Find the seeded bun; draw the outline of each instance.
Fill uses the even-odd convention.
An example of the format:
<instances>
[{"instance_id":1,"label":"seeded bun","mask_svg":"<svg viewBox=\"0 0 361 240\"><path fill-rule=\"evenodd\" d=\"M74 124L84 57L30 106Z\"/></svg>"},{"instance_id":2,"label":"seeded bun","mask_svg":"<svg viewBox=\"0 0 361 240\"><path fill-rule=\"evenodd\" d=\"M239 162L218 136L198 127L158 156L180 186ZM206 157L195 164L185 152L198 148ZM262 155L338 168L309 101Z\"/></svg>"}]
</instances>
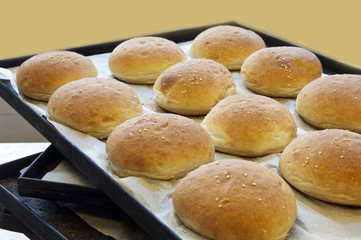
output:
<instances>
[{"instance_id":1,"label":"seeded bun","mask_svg":"<svg viewBox=\"0 0 361 240\"><path fill-rule=\"evenodd\" d=\"M299 115L307 122L312 125L322 129L332 128L345 129L360 133L361 133L361 75L351 74L341 74L339 75L331 75L323 77L313 81L303 88L296 100L296 109Z\"/></svg>"},{"instance_id":2,"label":"seeded bun","mask_svg":"<svg viewBox=\"0 0 361 240\"><path fill-rule=\"evenodd\" d=\"M163 72L158 78L154 85L154 91L155 101L157 105L168 111L184 115L206 115L214 105L224 98L237 93L235 82L229 70L222 65L212 60L204 59L191 59L174 65Z\"/></svg>"},{"instance_id":3,"label":"seeded bun","mask_svg":"<svg viewBox=\"0 0 361 240\"><path fill-rule=\"evenodd\" d=\"M211 136L217 150L223 152L231 154L249 157L254 157L267 155L273 153L281 152L295 137L297 130L294 118L286 108L278 102L268 97L252 94L244 94L240 95L234 95L226 98L219 102L206 116L201 124Z\"/></svg>"},{"instance_id":4,"label":"seeded bun","mask_svg":"<svg viewBox=\"0 0 361 240\"><path fill-rule=\"evenodd\" d=\"M202 32L196 37L192 43L190 51L193 58L202 58L211 59L220 63L230 70L239 70L247 57L252 53L258 50L266 47L265 43L259 35L252 31L236 26L223 25L219 26L213 27Z\"/></svg>"},{"instance_id":5,"label":"seeded bun","mask_svg":"<svg viewBox=\"0 0 361 240\"><path fill-rule=\"evenodd\" d=\"M121 123L130 118L138 116L142 114L142 106L139 98L135 91L127 85L114 79L88 78L75 81L66 84L56 90L49 100L47 109L51 119L62 124L66 125L100 139L107 138L112 130Z\"/></svg>"},{"instance_id":6,"label":"seeded bun","mask_svg":"<svg viewBox=\"0 0 361 240\"><path fill-rule=\"evenodd\" d=\"M333 129L321 130L308 133L300 136L288 145L280 157L279 168L284 178L292 185L299 190L315 198L325 201L334 203L361 207L361 135L345 130Z\"/></svg>"},{"instance_id":7,"label":"seeded bun","mask_svg":"<svg viewBox=\"0 0 361 240\"><path fill-rule=\"evenodd\" d=\"M90 77L97 77L97 71L95 66L92 61L84 56L74 52L66 51L56 51L54 52L49 52L36 55L22 63L17 70L16 77L18 85L24 95L37 100L48 101L53 92L61 86L69 82L83 78Z\"/></svg>"},{"instance_id":8,"label":"seeded bun","mask_svg":"<svg viewBox=\"0 0 361 240\"><path fill-rule=\"evenodd\" d=\"M301 89L310 82L322 76L322 66L317 56L308 50L298 47L292 47L286 46L284 47L273 47L265 48L255 52L248 57L244 63L241 70L241 76L247 87L259 94L274 97L296 97Z\"/></svg>"},{"instance_id":9,"label":"seeded bun","mask_svg":"<svg viewBox=\"0 0 361 240\"><path fill-rule=\"evenodd\" d=\"M204 58L211 59L223 65L230 70L239 70L241 67L245 59L254 52L258 50L266 47L266 45L261 37L254 32L240 27L225 25L213 27L200 33L194 40L191 47L190 52L193 58Z\"/></svg>"},{"instance_id":10,"label":"seeded bun","mask_svg":"<svg viewBox=\"0 0 361 240\"><path fill-rule=\"evenodd\" d=\"M172 41L159 37L136 37L123 42L116 47L110 55L108 64L111 71L115 77L126 82L138 84L153 84L157 78L164 70L177 63L186 60L186 55L178 45Z\"/></svg>"},{"instance_id":11,"label":"seeded bun","mask_svg":"<svg viewBox=\"0 0 361 240\"><path fill-rule=\"evenodd\" d=\"M106 145L106 152L112 168L116 174L122 177L133 176L144 177L161 180L168 180L182 177L192 170L203 164L211 162L214 157L214 146L207 132L196 122L188 118L179 115L164 113L157 113L153 114L140 116L129 120L118 126L111 134L107 140Z\"/></svg>"},{"instance_id":12,"label":"seeded bun","mask_svg":"<svg viewBox=\"0 0 361 240\"><path fill-rule=\"evenodd\" d=\"M183 223L191 229L210 239L233 240L247 240L251 239L268 240L276 240L285 239L288 232L291 228L295 221L297 213L297 207L294 194L286 182L278 175L267 168L255 162L233 159L235 160L222 160L204 165L193 171L179 182L174 191L172 199L175 211Z\"/></svg>"}]
</instances>

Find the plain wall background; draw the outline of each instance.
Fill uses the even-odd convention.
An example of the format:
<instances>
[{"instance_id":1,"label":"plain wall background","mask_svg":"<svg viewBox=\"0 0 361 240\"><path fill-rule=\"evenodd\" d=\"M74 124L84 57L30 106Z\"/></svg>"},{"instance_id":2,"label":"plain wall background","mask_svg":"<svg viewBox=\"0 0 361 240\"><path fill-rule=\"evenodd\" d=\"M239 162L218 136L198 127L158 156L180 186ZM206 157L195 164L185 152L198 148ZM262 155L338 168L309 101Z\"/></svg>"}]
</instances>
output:
<instances>
[{"instance_id":1,"label":"plain wall background","mask_svg":"<svg viewBox=\"0 0 361 240\"><path fill-rule=\"evenodd\" d=\"M0 59L3 59L67 48L112 41L136 36L224 22L234 21L285 39L348 64L361 67L361 27L360 0L331 1L319 0L305 0L301 1L287 0L265 0L233 1L227 0L215 1L195 0L173 1L169 0L129 1L104 0L100 1L69 0L57 1L2 1L0 16L1 23L0 46ZM43 141L46 140L0 98L0 142L20 142Z\"/></svg>"},{"instance_id":2,"label":"plain wall background","mask_svg":"<svg viewBox=\"0 0 361 240\"><path fill-rule=\"evenodd\" d=\"M67 0L59 1L34 1L3 1L0 17L1 21L1 32L0 59L30 54L116 40L141 35L230 21L235 21L283 38L349 64L361 66L361 26L361 5L359 0L328 1L324 0L305 0L301 1L289 0L250 0L246 1L238 0L234 1L226 0L213 1L207 0L191 0L175 1L169 0L129 1L117 0L87 1L81 0L71 1Z\"/></svg>"}]
</instances>

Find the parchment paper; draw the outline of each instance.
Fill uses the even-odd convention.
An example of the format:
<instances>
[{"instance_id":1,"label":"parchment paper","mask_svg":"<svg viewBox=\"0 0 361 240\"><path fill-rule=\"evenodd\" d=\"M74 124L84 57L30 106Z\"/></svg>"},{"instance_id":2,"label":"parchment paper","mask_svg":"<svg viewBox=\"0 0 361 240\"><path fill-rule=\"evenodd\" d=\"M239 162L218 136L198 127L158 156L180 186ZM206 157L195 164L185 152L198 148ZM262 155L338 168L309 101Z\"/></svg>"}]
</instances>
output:
<instances>
[{"instance_id":1,"label":"parchment paper","mask_svg":"<svg viewBox=\"0 0 361 240\"><path fill-rule=\"evenodd\" d=\"M104 169L120 184L139 200L143 205L147 207L160 219L174 231L183 239L206 239L198 234L186 228L177 217L174 212L171 199L174 188L179 180L167 181L160 181L143 178L133 177L120 178L113 173L108 162L105 150L105 143L87 135L59 124L52 122L56 128L60 131L95 162ZM298 210L297 219L287 238L289 240L301 240L308 239L312 240L327 239L331 240L342 239L361 239L361 208L356 208L343 206L322 202L307 196L293 188L296 197ZM129 84L139 95L143 104L144 114L164 112L154 104L153 97L152 85L137 85ZM257 162L265 166L279 174L278 169L279 153L259 158L243 158L231 155L223 154L217 152L215 158L217 160L229 158L244 159ZM295 119L298 128L297 136L316 129L303 121L298 115L295 110L295 99L275 99L288 108ZM108 58L110 53L88 56L93 61L97 68L98 72L98 77L112 77L111 73L108 67ZM246 88L240 76L239 71L231 72L236 82L237 90L237 94L248 93L253 93ZM46 104L21 96L34 107L41 114L46 114ZM114 229L110 229L109 224L106 230L96 226L94 219L92 219L92 225L100 231L117 238L114 233L117 233L117 223L114 221ZM60 181L71 178L62 171L60 175L54 171L45 178ZM184 42L179 44L189 57L189 49L192 42ZM200 123L204 117L195 117L194 120ZM12 69L15 74L16 68Z\"/></svg>"}]
</instances>

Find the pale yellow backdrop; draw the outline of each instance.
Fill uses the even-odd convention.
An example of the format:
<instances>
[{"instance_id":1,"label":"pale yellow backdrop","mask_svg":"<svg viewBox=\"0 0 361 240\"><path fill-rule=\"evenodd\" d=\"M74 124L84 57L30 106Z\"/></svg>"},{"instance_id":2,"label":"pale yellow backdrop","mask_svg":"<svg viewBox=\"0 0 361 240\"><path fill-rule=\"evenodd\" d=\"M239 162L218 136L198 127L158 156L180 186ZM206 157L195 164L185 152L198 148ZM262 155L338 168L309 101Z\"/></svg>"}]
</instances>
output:
<instances>
[{"instance_id":1,"label":"pale yellow backdrop","mask_svg":"<svg viewBox=\"0 0 361 240\"><path fill-rule=\"evenodd\" d=\"M0 59L14 57L42 52L116 40L141 35L230 21L235 21L283 38L349 64L361 67L361 15L360 0L327 1L321 0L306 0L302 1L286 0L261 1L257 0L239 1L220 0L216 1L193 0L177 1L151 1L116 1L112 0L92 1L75 0L69 1L49 1L6 1L2 1L0 14L1 21L0 50Z\"/></svg>"}]
</instances>

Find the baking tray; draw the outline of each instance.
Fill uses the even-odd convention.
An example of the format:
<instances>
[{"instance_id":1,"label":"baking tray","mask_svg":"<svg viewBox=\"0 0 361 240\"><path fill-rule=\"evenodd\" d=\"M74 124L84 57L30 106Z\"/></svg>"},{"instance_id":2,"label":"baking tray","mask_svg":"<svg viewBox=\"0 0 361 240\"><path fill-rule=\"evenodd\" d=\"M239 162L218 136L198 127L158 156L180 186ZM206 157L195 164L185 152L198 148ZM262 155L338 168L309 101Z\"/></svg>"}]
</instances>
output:
<instances>
[{"instance_id":1,"label":"baking tray","mask_svg":"<svg viewBox=\"0 0 361 240\"><path fill-rule=\"evenodd\" d=\"M11 161L1 164L0 165L0 173L1 179L4 179L14 175L19 174L19 171L24 168L30 165L41 153L41 152L33 154L27 156Z\"/></svg>"},{"instance_id":2,"label":"baking tray","mask_svg":"<svg viewBox=\"0 0 361 240\"><path fill-rule=\"evenodd\" d=\"M84 176L51 144L45 151L37 156L31 164L19 177L17 181L18 191L21 196L32 197L52 200L66 202L85 204L93 206L98 206L110 208L117 206L110 199ZM61 162L65 162L70 171L77 175L77 178L81 180L81 184L69 181L44 180L43 177L49 172L55 169Z\"/></svg>"},{"instance_id":3,"label":"baking tray","mask_svg":"<svg viewBox=\"0 0 361 240\"><path fill-rule=\"evenodd\" d=\"M3 224L1 226L11 231L23 232L32 239L43 240L50 239L63 240L67 240L62 234L40 217L30 208L25 204L20 201L17 197L0 184L0 204L7 210L1 213L1 220ZM19 175L20 170L32 163L41 153L37 153L11 161L0 165L0 180Z\"/></svg>"},{"instance_id":4,"label":"baking tray","mask_svg":"<svg viewBox=\"0 0 361 240\"><path fill-rule=\"evenodd\" d=\"M169 228L119 184L108 174L91 160L88 156L81 151L58 131L45 117L42 117L20 99L16 92L11 87L10 80L0 80L0 95L11 106L48 140L57 149L75 166L88 178L93 180L94 184L100 189L119 207L129 216L133 219L151 236L155 239L181 239L173 230ZM235 25L253 30L263 38L267 46L300 46L290 42L234 22L227 22L218 24L179 30L156 34L151 34L151 36L157 36L166 38L178 43L192 40L201 32L210 27L222 24ZM361 74L361 69L357 67L351 66L337 61L321 54L314 52L320 60L325 74L350 73ZM87 56L90 55L111 52L118 44L127 39L117 41L69 49L68 50L74 51ZM0 67L8 68L17 66L27 59L32 56L23 57L5 60L0 60Z\"/></svg>"}]
</instances>

